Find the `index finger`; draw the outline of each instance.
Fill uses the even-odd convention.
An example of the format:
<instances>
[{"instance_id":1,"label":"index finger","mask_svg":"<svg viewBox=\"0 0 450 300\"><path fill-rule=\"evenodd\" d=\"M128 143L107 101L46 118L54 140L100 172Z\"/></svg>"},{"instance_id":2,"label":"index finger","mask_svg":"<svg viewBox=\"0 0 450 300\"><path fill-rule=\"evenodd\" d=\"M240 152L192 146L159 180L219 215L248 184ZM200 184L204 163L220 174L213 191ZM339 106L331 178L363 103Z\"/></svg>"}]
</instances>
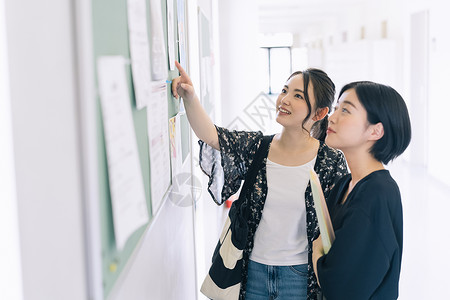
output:
<instances>
[{"instance_id":1,"label":"index finger","mask_svg":"<svg viewBox=\"0 0 450 300\"><path fill-rule=\"evenodd\" d=\"M180 65L178 61L175 61L175 64L180 73L180 76L187 76L187 74L181 65Z\"/></svg>"}]
</instances>

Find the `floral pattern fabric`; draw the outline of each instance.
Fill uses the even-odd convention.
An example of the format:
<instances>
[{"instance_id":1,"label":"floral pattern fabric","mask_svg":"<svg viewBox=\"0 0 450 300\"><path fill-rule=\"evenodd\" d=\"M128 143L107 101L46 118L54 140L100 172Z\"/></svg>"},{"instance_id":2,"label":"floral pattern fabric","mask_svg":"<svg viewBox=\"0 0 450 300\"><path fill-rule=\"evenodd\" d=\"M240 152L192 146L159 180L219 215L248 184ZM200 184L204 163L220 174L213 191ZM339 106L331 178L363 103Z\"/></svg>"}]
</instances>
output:
<instances>
[{"instance_id":1,"label":"floral pattern fabric","mask_svg":"<svg viewBox=\"0 0 450 300\"><path fill-rule=\"evenodd\" d=\"M199 141L200 147L200 153L199 160L201 169L209 177L208 190L214 201L219 205L238 191L259 146L263 136L263 132L230 131L224 128L217 127L220 151L214 149L202 141ZM250 214L248 222L249 230L247 242L243 256L243 266L240 299L245 299L245 294L248 271L248 261L254 245L254 237L261 218L267 194L267 183L266 170L267 154L266 152L261 168L258 172L253 192L249 193L247 199L250 205ZM333 186L340 178L348 173L347 166L344 156L341 152L329 147L321 141L314 169L320 180L326 200ZM320 234L315 211L310 184L308 184L305 193L305 201L307 217L308 257L308 289L307 296L308 300L316 299L319 289L312 265L312 243Z\"/></svg>"}]
</instances>

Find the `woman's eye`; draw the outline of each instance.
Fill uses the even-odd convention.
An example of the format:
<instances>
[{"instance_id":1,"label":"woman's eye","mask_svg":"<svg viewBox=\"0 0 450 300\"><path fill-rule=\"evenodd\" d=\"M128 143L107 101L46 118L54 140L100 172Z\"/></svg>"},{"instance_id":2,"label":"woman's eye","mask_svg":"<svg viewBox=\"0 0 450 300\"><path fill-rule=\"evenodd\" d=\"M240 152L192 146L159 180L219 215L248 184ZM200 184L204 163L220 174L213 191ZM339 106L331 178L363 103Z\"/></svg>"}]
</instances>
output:
<instances>
[{"instance_id":1,"label":"woman's eye","mask_svg":"<svg viewBox=\"0 0 450 300\"><path fill-rule=\"evenodd\" d=\"M303 96L299 94L297 94L294 96L300 99L303 99Z\"/></svg>"},{"instance_id":2,"label":"woman's eye","mask_svg":"<svg viewBox=\"0 0 450 300\"><path fill-rule=\"evenodd\" d=\"M286 89L283 88L281 91L281 93L284 93L282 94L286 93Z\"/></svg>"},{"instance_id":3,"label":"woman's eye","mask_svg":"<svg viewBox=\"0 0 450 300\"><path fill-rule=\"evenodd\" d=\"M342 108L342 112L349 113L349 112L346 108Z\"/></svg>"}]
</instances>

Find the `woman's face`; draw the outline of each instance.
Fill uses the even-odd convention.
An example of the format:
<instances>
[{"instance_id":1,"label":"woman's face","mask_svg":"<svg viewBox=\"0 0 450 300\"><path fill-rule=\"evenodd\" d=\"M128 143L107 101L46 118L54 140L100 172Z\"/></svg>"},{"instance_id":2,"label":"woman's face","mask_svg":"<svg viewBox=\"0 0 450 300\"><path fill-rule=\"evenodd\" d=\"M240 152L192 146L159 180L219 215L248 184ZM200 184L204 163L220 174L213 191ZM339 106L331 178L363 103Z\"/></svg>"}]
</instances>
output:
<instances>
[{"instance_id":1,"label":"woman's face","mask_svg":"<svg viewBox=\"0 0 450 300\"><path fill-rule=\"evenodd\" d=\"M370 138L370 125L367 119L367 112L360 102L354 89L349 89L342 94L333 113L329 118L329 126L327 132L327 136L325 140L326 144L334 148L340 149L345 152L370 147L373 142Z\"/></svg>"},{"instance_id":2,"label":"woman's face","mask_svg":"<svg viewBox=\"0 0 450 300\"><path fill-rule=\"evenodd\" d=\"M284 127L289 127L301 129L303 128L302 124L308 113L308 106L305 99L303 76L299 74L290 78L286 83L276 101L276 121ZM312 83L309 83L308 88L308 97L313 110L315 106L315 102ZM313 121L306 123L304 127L310 131ZM315 115L311 114L310 119Z\"/></svg>"}]
</instances>

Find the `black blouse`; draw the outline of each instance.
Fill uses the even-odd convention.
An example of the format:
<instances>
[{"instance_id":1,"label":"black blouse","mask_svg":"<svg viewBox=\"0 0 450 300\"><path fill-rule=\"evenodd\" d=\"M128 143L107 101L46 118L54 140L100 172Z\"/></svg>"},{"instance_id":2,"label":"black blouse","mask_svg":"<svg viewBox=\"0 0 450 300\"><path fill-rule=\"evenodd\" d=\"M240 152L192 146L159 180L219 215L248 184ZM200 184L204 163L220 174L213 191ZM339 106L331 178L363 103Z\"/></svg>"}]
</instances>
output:
<instances>
[{"instance_id":1,"label":"black blouse","mask_svg":"<svg viewBox=\"0 0 450 300\"><path fill-rule=\"evenodd\" d=\"M385 300L398 299L398 285L402 255L402 244L403 228L401 196L397 185L388 170L380 170L370 174L358 182L342 204L342 198L346 191L351 178L351 174L347 175L338 182L329 197L328 204L330 215L335 232L335 240L327 255L322 256L317 262L318 276L323 293L327 300L351 300L380 299Z\"/></svg>"},{"instance_id":2,"label":"black blouse","mask_svg":"<svg viewBox=\"0 0 450 300\"><path fill-rule=\"evenodd\" d=\"M199 140L200 148L199 164L204 173L209 176L208 190L214 201L219 205L238 191L249 167L262 140L263 132L231 131L216 126L219 140L220 152ZM245 293L247 278L247 272L249 258L254 245L254 236L260 221L267 194L267 185L266 170L267 154L263 161L262 166L257 175L254 190L249 199L251 215L248 221L249 229L249 238L243 255L244 259L240 299L245 299ZM321 142L314 168L320 179L325 198L329 195L331 189L338 180L347 173L347 166L343 154ZM310 185L308 184L305 193L307 220L308 252L308 292L307 299L315 299L319 289L312 265L312 242L319 235L319 231Z\"/></svg>"}]
</instances>

